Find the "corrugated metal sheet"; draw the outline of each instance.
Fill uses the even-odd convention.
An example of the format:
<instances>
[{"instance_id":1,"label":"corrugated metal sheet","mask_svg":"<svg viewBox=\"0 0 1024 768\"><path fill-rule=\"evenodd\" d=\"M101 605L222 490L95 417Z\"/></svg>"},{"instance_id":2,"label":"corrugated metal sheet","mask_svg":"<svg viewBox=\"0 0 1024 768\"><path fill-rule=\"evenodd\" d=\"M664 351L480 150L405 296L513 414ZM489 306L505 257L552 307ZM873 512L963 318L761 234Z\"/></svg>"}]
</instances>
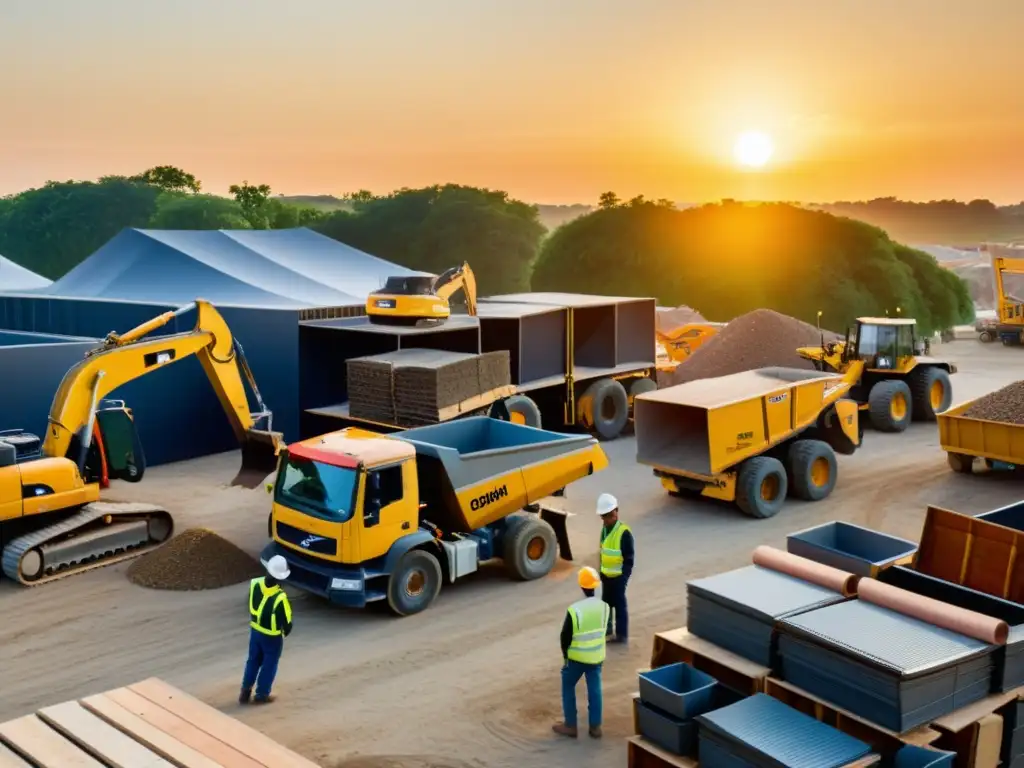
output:
<instances>
[{"instance_id":1,"label":"corrugated metal sheet","mask_svg":"<svg viewBox=\"0 0 1024 768\"><path fill-rule=\"evenodd\" d=\"M776 619L801 611L841 601L844 597L835 591L756 565L750 565L743 568L688 582L687 591L726 605L732 609L747 613L759 614Z\"/></svg>"},{"instance_id":2,"label":"corrugated metal sheet","mask_svg":"<svg viewBox=\"0 0 1024 768\"><path fill-rule=\"evenodd\" d=\"M852 600L784 619L782 626L811 635L829 645L846 650L906 676L917 674L947 666L959 661L988 652L992 647L982 642L859 600Z\"/></svg>"},{"instance_id":3,"label":"corrugated metal sheet","mask_svg":"<svg viewBox=\"0 0 1024 768\"><path fill-rule=\"evenodd\" d=\"M790 768L836 768L864 757L872 751L869 745L796 710L765 694L757 694L727 707L706 714L696 718L703 736L705 729L713 733L718 743L753 751L754 764L773 765L784 765Z\"/></svg>"}]
</instances>

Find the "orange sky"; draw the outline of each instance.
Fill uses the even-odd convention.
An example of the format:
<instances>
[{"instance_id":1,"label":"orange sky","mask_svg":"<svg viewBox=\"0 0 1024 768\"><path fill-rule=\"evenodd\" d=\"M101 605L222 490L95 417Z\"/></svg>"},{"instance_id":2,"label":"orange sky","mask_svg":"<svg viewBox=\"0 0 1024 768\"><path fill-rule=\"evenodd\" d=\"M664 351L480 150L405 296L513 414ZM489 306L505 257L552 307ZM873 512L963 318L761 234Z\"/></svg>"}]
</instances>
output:
<instances>
[{"instance_id":1,"label":"orange sky","mask_svg":"<svg viewBox=\"0 0 1024 768\"><path fill-rule=\"evenodd\" d=\"M601 190L694 202L727 197L821 201L895 195L908 199L986 197L1002 204L1024 200L1024 45L1024 0L519 0L289 0L0 0L0 195L54 179L89 178L174 163L198 175L208 191L223 193L233 182L269 183L277 194L339 194L365 187L375 192L449 181L506 189L519 198L550 203L594 202ZM734 137L751 128L772 135L777 154L763 172L739 172L731 158Z\"/></svg>"}]
</instances>

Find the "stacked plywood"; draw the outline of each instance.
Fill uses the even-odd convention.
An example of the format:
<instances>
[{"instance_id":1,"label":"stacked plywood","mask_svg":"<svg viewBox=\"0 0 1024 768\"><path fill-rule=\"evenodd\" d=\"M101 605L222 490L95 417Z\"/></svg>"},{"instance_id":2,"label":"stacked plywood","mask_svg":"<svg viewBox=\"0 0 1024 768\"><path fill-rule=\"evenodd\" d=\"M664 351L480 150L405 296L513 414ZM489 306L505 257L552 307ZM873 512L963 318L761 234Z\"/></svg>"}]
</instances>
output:
<instances>
[{"instance_id":1,"label":"stacked plywood","mask_svg":"<svg viewBox=\"0 0 1024 768\"><path fill-rule=\"evenodd\" d=\"M0 768L167 768L318 768L316 764L282 746L264 735L156 678L152 678L127 687L45 708L36 713L0 724Z\"/></svg>"},{"instance_id":2,"label":"stacked plywood","mask_svg":"<svg viewBox=\"0 0 1024 768\"><path fill-rule=\"evenodd\" d=\"M508 351L468 354L425 349L409 349L380 355L353 359L347 362L347 378L350 414L353 418L408 427L433 424L482 407L510 393L510 360Z\"/></svg>"}]
</instances>

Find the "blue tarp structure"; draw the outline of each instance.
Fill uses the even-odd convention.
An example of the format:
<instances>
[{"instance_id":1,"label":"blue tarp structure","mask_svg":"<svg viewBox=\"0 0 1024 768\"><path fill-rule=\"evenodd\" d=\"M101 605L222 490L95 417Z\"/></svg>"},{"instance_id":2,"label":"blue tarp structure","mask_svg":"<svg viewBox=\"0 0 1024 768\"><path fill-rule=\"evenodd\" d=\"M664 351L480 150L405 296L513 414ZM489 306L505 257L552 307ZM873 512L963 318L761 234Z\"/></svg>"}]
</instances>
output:
<instances>
[{"instance_id":1,"label":"blue tarp structure","mask_svg":"<svg viewBox=\"0 0 1024 768\"><path fill-rule=\"evenodd\" d=\"M381 287L387 277L422 274L377 258L306 228L278 230L222 230L192 231L125 229L54 284L33 293L41 295L183 304L200 297L217 304L275 308L364 306L367 295Z\"/></svg>"},{"instance_id":2,"label":"blue tarp structure","mask_svg":"<svg viewBox=\"0 0 1024 768\"><path fill-rule=\"evenodd\" d=\"M14 292L29 291L47 287L51 285L50 281L0 255L0 291Z\"/></svg>"}]
</instances>

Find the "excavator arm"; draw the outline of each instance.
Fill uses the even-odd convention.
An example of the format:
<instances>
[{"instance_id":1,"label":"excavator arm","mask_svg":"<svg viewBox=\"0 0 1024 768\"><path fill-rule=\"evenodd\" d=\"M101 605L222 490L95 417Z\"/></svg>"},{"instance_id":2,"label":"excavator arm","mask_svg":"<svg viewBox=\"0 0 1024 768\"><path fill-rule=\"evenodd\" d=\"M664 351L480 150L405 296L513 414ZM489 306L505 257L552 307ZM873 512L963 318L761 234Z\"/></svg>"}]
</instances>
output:
<instances>
[{"instance_id":1,"label":"excavator arm","mask_svg":"<svg viewBox=\"0 0 1024 768\"><path fill-rule=\"evenodd\" d=\"M462 289L466 299L467 311L470 316L477 316L477 290L475 276L467 261L460 266L452 268L439 275L434 282L433 289L434 295L447 302L458 290Z\"/></svg>"},{"instance_id":2,"label":"excavator arm","mask_svg":"<svg viewBox=\"0 0 1024 768\"><path fill-rule=\"evenodd\" d=\"M118 387L172 363L193 355L197 356L226 413L242 448L244 463L235 483L261 482L276 466L276 458L284 436L272 431L272 413L265 407L240 345L233 337L223 317L207 301L198 301L154 318L123 334L110 333L101 346L89 352L86 358L69 370L62 380L51 406L43 451L46 456L71 458L83 466L93 432L98 404ZM149 334L194 309L197 314L194 330L183 333L147 338ZM251 413L245 389L247 381L259 409ZM80 445L80 456L68 456L77 435ZM259 481L247 476L260 473Z\"/></svg>"},{"instance_id":3,"label":"excavator arm","mask_svg":"<svg viewBox=\"0 0 1024 768\"><path fill-rule=\"evenodd\" d=\"M1022 323L1020 306L1024 305L1024 300L1007 292L1003 276L1008 274L1013 275L1024 275L1024 250L1016 249L1022 256L1015 256L997 255L992 246L985 246L990 254L993 272L995 298L997 302L998 317L1000 321L1016 324ZM1008 248L999 250L1005 252Z\"/></svg>"}]
</instances>

